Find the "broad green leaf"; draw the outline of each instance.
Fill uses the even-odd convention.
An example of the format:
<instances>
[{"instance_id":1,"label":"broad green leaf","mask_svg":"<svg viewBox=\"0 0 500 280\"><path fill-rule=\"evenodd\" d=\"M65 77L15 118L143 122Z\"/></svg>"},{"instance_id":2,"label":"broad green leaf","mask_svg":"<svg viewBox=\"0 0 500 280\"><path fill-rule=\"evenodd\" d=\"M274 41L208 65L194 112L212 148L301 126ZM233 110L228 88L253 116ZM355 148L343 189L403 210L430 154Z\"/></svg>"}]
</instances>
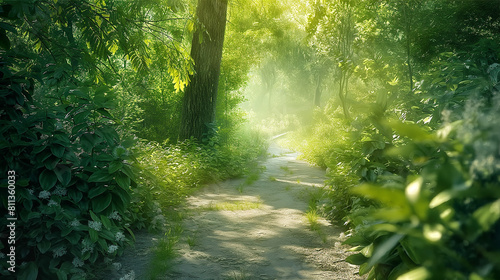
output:
<instances>
[{"instance_id":1,"label":"broad green leaf","mask_svg":"<svg viewBox=\"0 0 500 280\"><path fill-rule=\"evenodd\" d=\"M91 200L92 209L93 209L95 213L99 213L105 210L110 204L112 199L112 195L109 193L105 194L103 194L96 197Z\"/></svg>"},{"instance_id":2,"label":"broad green leaf","mask_svg":"<svg viewBox=\"0 0 500 280\"><path fill-rule=\"evenodd\" d=\"M89 198L92 199L97 196L107 191L108 189L105 187L101 185L97 185L99 186L95 186L89 190L88 195Z\"/></svg>"},{"instance_id":3,"label":"broad green leaf","mask_svg":"<svg viewBox=\"0 0 500 280\"><path fill-rule=\"evenodd\" d=\"M113 176L109 174L106 170L99 170L91 175L88 180L88 182L106 182L110 181L113 177Z\"/></svg>"},{"instance_id":4,"label":"broad green leaf","mask_svg":"<svg viewBox=\"0 0 500 280\"><path fill-rule=\"evenodd\" d=\"M51 246L51 242L49 240L43 239L42 241L37 243L37 247L42 254L43 254L49 250Z\"/></svg>"},{"instance_id":5,"label":"broad green leaf","mask_svg":"<svg viewBox=\"0 0 500 280\"><path fill-rule=\"evenodd\" d=\"M128 190L130 186L131 181L129 177L126 175L122 173L118 173L115 175L115 179L119 186L125 190Z\"/></svg>"},{"instance_id":6,"label":"broad green leaf","mask_svg":"<svg viewBox=\"0 0 500 280\"><path fill-rule=\"evenodd\" d=\"M96 214L91 210L90 209L89 213L93 221L100 222L100 220Z\"/></svg>"},{"instance_id":7,"label":"broad green leaf","mask_svg":"<svg viewBox=\"0 0 500 280\"><path fill-rule=\"evenodd\" d=\"M91 228L89 228L89 233L91 241L95 243L96 242L97 242L99 238L98 233L97 231Z\"/></svg>"},{"instance_id":8,"label":"broad green leaf","mask_svg":"<svg viewBox=\"0 0 500 280\"><path fill-rule=\"evenodd\" d=\"M109 168L108 171L110 174L115 172L119 170L123 167L123 163L120 161L114 161L109 164Z\"/></svg>"},{"instance_id":9,"label":"broad green leaf","mask_svg":"<svg viewBox=\"0 0 500 280\"><path fill-rule=\"evenodd\" d=\"M70 189L69 191L68 189L68 196L74 201L72 202L78 203L83 197L83 195L81 191L77 190Z\"/></svg>"},{"instance_id":10,"label":"broad green leaf","mask_svg":"<svg viewBox=\"0 0 500 280\"><path fill-rule=\"evenodd\" d=\"M404 123L397 121L392 121L391 123L390 121L390 126L400 135L407 137L413 140L419 141L428 140L433 140L434 136L423 129L420 125L409 123Z\"/></svg>"},{"instance_id":11,"label":"broad green leaf","mask_svg":"<svg viewBox=\"0 0 500 280\"><path fill-rule=\"evenodd\" d=\"M17 279L30 280L37 280L38 276L38 265L34 262L29 262L23 270L21 270L17 278Z\"/></svg>"},{"instance_id":12,"label":"broad green leaf","mask_svg":"<svg viewBox=\"0 0 500 280\"><path fill-rule=\"evenodd\" d=\"M112 225L111 221L110 220L107 216L101 215L100 217L101 221L106 229L111 229Z\"/></svg>"},{"instance_id":13,"label":"broad green leaf","mask_svg":"<svg viewBox=\"0 0 500 280\"><path fill-rule=\"evenodd\" d=\"M64 271L59 269L60 270L56 270L56 275L57 273L58 280L67 280L67 272Z\"/></svg>"},{"instance_id":14,"label":"broad green leaf","mask_svg":"<svg viewBox=\"0 0 500 280\"><path fill-rule=\"evenodd\" d=\"M64 154L65 148L64 146L58 144L54 144L50 146L50 151L51 149L52 154L59 158L62 158Z\"/></svg>"},{"instance_id":15,"label":"broad green leaf","mask_svg":"<svg viewBox=\"0 0 500 280\"><path fill-rule=\"evenodd\" d=\"M403 235L401 234L395 234L386 240L381 244L375 247L373 255L369 260L367 265L372 266L380 262L383 258L389 254L392 249L396 246L403 237Z\"/></svg>"},{"instance_id":16,"label":"broad green leaf","mask_svg":"<svg viewBox=\"0 0 500 280\"><path fill-rule=\"evenodd\" d=\"M352 189L353 193L362 195L368 198L376 200L388 206L398 206L402 208L408 208L406 201L406 197L403 190L391 188L386 188L373 185L369 184L363 184Z\"/></svg>"},{"instance_id":17,"label":"broad green leaf","mask_svg":"<svg viewBox=\"0 0 500 280\"><path fill-rule=\"evenodd\" d=\"M473 214L473 216L483 231L488 231L494 223L495 224L500 218L500 199L497 200L482 207L476 210Z\"/></svg>"},{"instance_id":18,"label":"broad green leaf","mask_svg":"<svg viewBox=\"0 0 500 280\"><path fill-rule=\"evenodd\" d=\"M356 265L360 265L367 262L368 260L369 259L362 254L360 253L356 254L353 254L346 258L346 262Z\"/></svg>"},{"instance_id":19,"label":"broad green leaf","mask_svg":"<svg viewBox=\"0 0 500 280\"><path fill-rule=\"evenodd\" d=\"M40 184L43 190L48 190L55 186L55 185L57 181L57 177L55 173L53 171L49 170L45 170L43 171L42 171L39 177Z\"/></svg>"},{"instance_id":20,"label":"broad green leaf","mask_svg":"<svg viewBox=\"0 0 500 280\"><path fill-rule=\"evenodd\" d=\"M60 158L54 157L50 156L52 157L49 157L43 162L46 168L50 170L53 170L60 161Z\"/></svg>"},{"instance_id":21,"label":"broad green leaf","mask_svg":"<svg viewBox=\"0 0 500 280\"><path fill-rule=\"evenodd\" d=\"M397 280L422 280L431 279L432 276L430 272L424 267L419 267L404 274L397 278Z\"/></svg>"},{"instance_id":22,"label":"broad green leaf","mask_svg":"<svg viewBox=\"0 0 500 280\"><path fill-rule=\"evenodd\" d=\"M58 168L57 167L54 171L59 181L64 187L68 186L71 180L71 169L65 166L62 167Z\"/></svg>"}]
</instances>

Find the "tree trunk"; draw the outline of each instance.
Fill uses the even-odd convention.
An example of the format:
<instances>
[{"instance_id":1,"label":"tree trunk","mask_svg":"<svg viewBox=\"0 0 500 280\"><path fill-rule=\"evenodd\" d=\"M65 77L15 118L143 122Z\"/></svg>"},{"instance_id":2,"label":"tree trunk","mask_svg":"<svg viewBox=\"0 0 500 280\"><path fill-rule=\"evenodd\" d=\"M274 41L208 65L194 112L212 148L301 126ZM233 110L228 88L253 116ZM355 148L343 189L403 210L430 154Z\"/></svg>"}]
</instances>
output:
<instances>
[{"instance_id":1,"label":"tree trunk","mask_svg":"<svg viewBox=\"0 0 500 280\"><path fill-rule=\"evenodd\" d=\"M196 10L199 25L193 35L191 51L191 56L194 62L194 74L190 78L190 82L186 88L183 103L180 132L179 137L180 141L193 137L200 140L207 136L209 132L209 124L215 122L216 104L219 76L226 21L227 8L228 0L198 0L197 11Z\"/></svg>"}]
</instances>

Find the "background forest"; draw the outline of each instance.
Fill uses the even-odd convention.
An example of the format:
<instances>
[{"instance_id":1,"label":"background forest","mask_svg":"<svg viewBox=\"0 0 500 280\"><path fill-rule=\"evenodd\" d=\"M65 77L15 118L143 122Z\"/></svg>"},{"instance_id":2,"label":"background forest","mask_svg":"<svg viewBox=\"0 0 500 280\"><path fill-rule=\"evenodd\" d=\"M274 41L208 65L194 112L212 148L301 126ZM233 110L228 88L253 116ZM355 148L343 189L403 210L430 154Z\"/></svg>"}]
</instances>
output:
<instances>
[{"instance_id":1,"label":"background forest","mask_svg":"<svg viewBox=\"0 0 500 280\"><path fill-rule=\"evenodd\" d=\"M2 205L7 209L8 170L16 171L16 279L92 279L95 266L108 263L134 241L134 231L143 228L162 232L181 200L199 185L251 173L258 169L256 159L266 153L268 137L288 132L282 143L302 152L303 158L326 169L329 177L323 196L316 198L322 214L345 225L354 253L347 261L360 266L360 273L370 279L497 279L500 275L500 102L499 98L500 48L500 0L348 0L268 1L234 0L229 2L217 97L216 122L210 124L202 139L179 140L184 91L195 73L190 51L193 35L204 30L195 14L197 1L172 0L121 1L115 0L31 0L15 1L3 0L0 5L0 141ZM1 276L12 276L7 259L7 235L1 235ZM0 233L8 233L6 215L1 217Z\"/></svg>"}]
</instances>

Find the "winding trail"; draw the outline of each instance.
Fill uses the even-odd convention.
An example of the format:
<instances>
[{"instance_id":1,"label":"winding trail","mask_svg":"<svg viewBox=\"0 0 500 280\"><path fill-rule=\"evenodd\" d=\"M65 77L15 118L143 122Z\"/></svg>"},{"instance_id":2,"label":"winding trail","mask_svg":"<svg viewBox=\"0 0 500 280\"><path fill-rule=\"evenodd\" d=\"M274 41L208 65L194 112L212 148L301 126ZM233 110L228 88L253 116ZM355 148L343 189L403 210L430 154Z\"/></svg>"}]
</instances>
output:
<instances>
[{"instance_id":1,"label":"winding trail","mask_svg":"<svg viewBox=\"0 0 500 280\"><path fill-rule=\"evenodd\" d=\"M258 180L249 185L244 185L244 180L231 180L207 186L187 200L188 216L184 221L184 236L190 240L179 243L179 257L175 259L172 267L162 279L264 279L363 279L356 274L357 268L342 261L347 257L346 247L341 244L343 240L340 229L319 218L319 231L312 231L305 214L307 210L309 194L322 186L325 179L325 172L297 159L297 154L273 144L269 150L271 157L263 164L266 168ZM236 203L243 205L241 210L224 210L224 205L237 205Z\"/></svg>"}]
</instances>

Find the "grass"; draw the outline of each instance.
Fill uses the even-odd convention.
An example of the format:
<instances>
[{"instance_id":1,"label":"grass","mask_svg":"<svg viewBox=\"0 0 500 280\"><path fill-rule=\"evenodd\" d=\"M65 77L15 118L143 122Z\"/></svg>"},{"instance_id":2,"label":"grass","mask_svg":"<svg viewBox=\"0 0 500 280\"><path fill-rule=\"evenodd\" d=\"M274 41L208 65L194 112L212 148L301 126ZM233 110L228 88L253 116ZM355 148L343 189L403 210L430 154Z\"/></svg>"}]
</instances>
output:
<instances>
[{"instance_id":1,"label":"grass","mask_svg":"<svg viewBox=\"0 0 500 280\"><path fill-rule=\"evenodd\" d=\"M196 237L194 235L190 235L189 237L188 235L186 241L190 248L194 247L195 245L196 247L197 242Z\"/></svg>"},{"instance_id":2,"label":"grass","mask_svg":"<svg viewBox=\"0 0 500 280\"><path fill-rule=\"evenodd\" d=\"M318 222L319 217L315 208L310 210L306 212L306 217L309 223L310 230L315 231L319 231L320 229L320 225Z\"/></svg>"},{"instance_id":3,"label":"grass","mask_svg":"<svg viewBox=\"0 0 500 280\"><path fill-rule=\"evenodd\" d=\"M203 210L208 211L241 211L246 210L257 209L261 207L262 203L263 202L235 201L230 201L228 202L219 202L214 204L212 203L208 206L203 208Z\"/></svg>"},{"instance_id":4,"label":"grass","mask_svg":"<svg viewBox=\"0 0 500 280\"><path fill-rule=\"evenodd\" d=\"M171 261L178 255L175 247L184 231L182 225L182 221L184 218L183 212L176 212L172 211L165 214L166 217L169 222L167 229L164 236L160 239L159 239L152 252L153 256L151 261L149 265L149 272L148 279L152 280L156 279L160 276L165 274L171 267L173 262Z\"/></svg>"},{"instance_id":5,"label":"grass","mask_svg":"<svg viewBox=\"0 0 500 280\"><path fill-rule=\"evenodd\" d=\"M243 270L238 272L233 271L231 276L227 277L225 277L225 279L230 280L245 280L250 279Z\"/></svg>"}]
</instances>

